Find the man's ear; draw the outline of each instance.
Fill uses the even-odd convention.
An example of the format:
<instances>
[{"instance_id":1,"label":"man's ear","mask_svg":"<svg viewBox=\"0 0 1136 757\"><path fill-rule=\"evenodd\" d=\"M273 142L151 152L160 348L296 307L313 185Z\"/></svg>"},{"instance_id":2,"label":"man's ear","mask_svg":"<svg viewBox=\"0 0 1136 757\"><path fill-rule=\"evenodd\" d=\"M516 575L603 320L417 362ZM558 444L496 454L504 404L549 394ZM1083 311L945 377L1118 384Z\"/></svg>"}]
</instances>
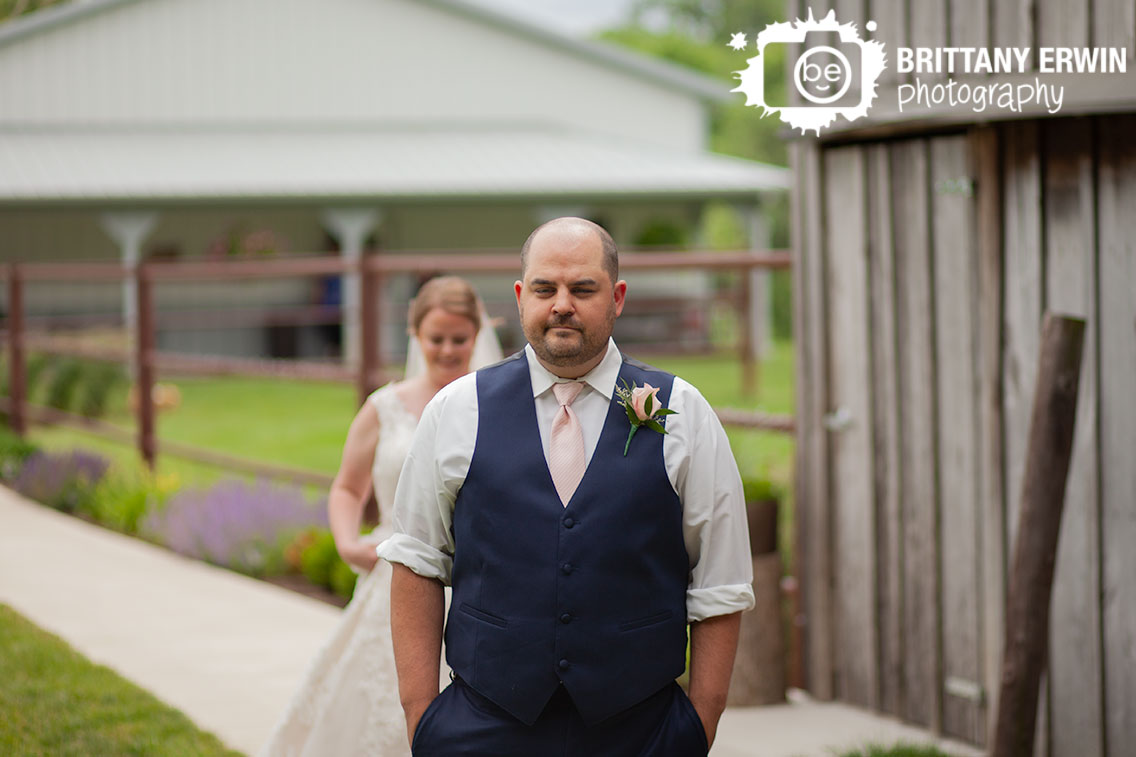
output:
<instances>
[{"instance_id":1,"label":"man's ear","mask_svg":"<svg viewBox=\"0 0 1136 757\"><path fill-rule=\"evenodd\" d=\"M625 302L627 288L627 284L625 280L620 280L615 283L613 291L613 295L616 311L616 317L621 315Z\"/></svg>"},{"instance_id":2,"label":"man's ear","mask_svg":"<svg viewBox=\"0 0 1136 757\"><path fill-rule=\"evenodd\" d=\"M520 308L521 293L523 289L523 282L519 280L514 282L514 288L515 296L517 301L518 309Z\"/></svg>"}]
</instances>

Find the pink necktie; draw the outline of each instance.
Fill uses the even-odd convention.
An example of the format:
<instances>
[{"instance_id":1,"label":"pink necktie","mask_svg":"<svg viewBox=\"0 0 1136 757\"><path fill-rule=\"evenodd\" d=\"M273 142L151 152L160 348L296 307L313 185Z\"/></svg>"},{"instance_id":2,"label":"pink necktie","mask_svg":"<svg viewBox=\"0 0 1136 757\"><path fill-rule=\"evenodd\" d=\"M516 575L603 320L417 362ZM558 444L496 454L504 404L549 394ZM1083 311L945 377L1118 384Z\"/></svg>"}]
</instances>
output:
<instances>
[{"instance_id":1,"label":"pink necktie","mask_svg":"<svg viewBox=\"0 0 1136 757\"><path fill-rule=\"evenodd\" d=\"M583 476L586 466L586 462L582 431L577 417L570 407L584 386L583 382L554 383L553 390L560 407L553 419L551 429L549 453L549 469L555 486L562 503L566 507Z\"/></svg>"}]
</instances>

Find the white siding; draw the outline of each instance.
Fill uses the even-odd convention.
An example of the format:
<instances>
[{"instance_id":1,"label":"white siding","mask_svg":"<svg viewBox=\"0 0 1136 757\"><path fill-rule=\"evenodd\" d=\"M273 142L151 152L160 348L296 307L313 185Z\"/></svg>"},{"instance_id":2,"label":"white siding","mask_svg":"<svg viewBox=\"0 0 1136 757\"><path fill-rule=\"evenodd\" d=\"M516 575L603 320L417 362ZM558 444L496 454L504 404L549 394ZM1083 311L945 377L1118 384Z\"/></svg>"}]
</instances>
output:
<instances>
[{"instance_id":1,"label":"white siding","mask_svg":"<svg viewBox=\"0 0 1136 757\"><path fill-rule=\"evenodd\" d=\"M18 40L0 48L0 124L166 124L182 127L195 124L354 124L378 122L483 123L552 122L691 151L704 147L704 107L687 94L485 22L407 0L147 0L120 5Z\"/></svg>"}]
</instances>

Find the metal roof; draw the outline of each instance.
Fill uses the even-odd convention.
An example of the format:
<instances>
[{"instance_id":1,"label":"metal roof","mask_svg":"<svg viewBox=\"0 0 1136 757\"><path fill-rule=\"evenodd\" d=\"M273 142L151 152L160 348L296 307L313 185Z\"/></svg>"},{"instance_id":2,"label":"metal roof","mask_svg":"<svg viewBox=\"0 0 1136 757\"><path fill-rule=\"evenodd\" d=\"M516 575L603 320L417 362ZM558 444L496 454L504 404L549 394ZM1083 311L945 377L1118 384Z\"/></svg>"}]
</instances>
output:
<instances>
[{"instance_id":1,"label":"metal roof","mask_svg":"<svg viewBox=\"0 0 1136 757\"><path fill-rule=\"evenodd\" d=\"M400 200L625 196L693 198L742 196L789 187L789 171L783 168L705 152L685 153L610 137L543 126L403 126L348 129L334 127L214 129L68 128L0 130L0 203L45 205L65 203L226 201L343 198Z\"/></svg>"},{"instance_id":2,"label":"metal roof","mask_svg":"<svg viewBox=\"0 0 1136 757\"><path fill-rule=\"evenodd\" d=\"M615 69L685 92L705 101L727 102L732 98L723 82L690 69L609 44L578 38L503 12L462 0L412 0L532 39L541 44L605 64ZM143 0L74 0L66 4L51 6L0 24L0 47L13 43L20 39L49 30L61 25L80 21L89 16Z\"/></svg>"}]
</instances>

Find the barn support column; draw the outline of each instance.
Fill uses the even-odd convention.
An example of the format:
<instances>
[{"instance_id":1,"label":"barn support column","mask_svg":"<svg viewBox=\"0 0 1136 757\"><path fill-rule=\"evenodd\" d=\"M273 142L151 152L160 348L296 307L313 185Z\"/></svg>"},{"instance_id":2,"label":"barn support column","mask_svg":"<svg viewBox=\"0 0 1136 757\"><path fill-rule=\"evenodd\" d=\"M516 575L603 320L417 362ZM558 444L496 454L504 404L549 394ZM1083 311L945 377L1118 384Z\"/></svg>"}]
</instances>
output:
<instances>
[{"instance_id":1,"label":"barn support column","mask_svg":"<svg viewBox=\"0 0 1136 757\"><path fill-rule=\"evenodd\" d=\"M360 297L361 285L357 272L357 265L362 256L365 242L382 221L382 213L378 208L340 207L325 209L321 215L321 222L339 245L341 257L351 264L351 272L343 274L341 289L342 293L343 335L342 341L345 361L350 364L357 364L359 360Z\"/></svg>"},{"instance_id":2,"label":"barn support column","mask_svg":"<svg viewBox=\"0 0 1136 757\"><path fill-rule=\"evenodd\" d=\"M132 339L136 329L138 316L136 304L137 298L137 280L135 272L140 262L142 245L146 238L152 231L158 219L158 213L151 211L134 210L109 212L103 214L100 219L103 230L109 235L120 248L123 265L128 269L128 274L123 283L123 313L126 328Z\"/></svg>"},{"instance_id":3,"label":"barn support column","mask_svg":"<svg viewBox=\"0 0 1136 757\"><path fill-rule=\"evenodd\" d=\"M754 268L748 272L750 293L747 313L742 316L748 318L750 324L751 354L760 360L768 356L769 346L772 340L771 295L771 278L768 269ZM770 249L770 236L761 195L753 205L738 206L737 210L742 220L746 233L748 250L758 252Z\"/></svg>"}]
</instances>

